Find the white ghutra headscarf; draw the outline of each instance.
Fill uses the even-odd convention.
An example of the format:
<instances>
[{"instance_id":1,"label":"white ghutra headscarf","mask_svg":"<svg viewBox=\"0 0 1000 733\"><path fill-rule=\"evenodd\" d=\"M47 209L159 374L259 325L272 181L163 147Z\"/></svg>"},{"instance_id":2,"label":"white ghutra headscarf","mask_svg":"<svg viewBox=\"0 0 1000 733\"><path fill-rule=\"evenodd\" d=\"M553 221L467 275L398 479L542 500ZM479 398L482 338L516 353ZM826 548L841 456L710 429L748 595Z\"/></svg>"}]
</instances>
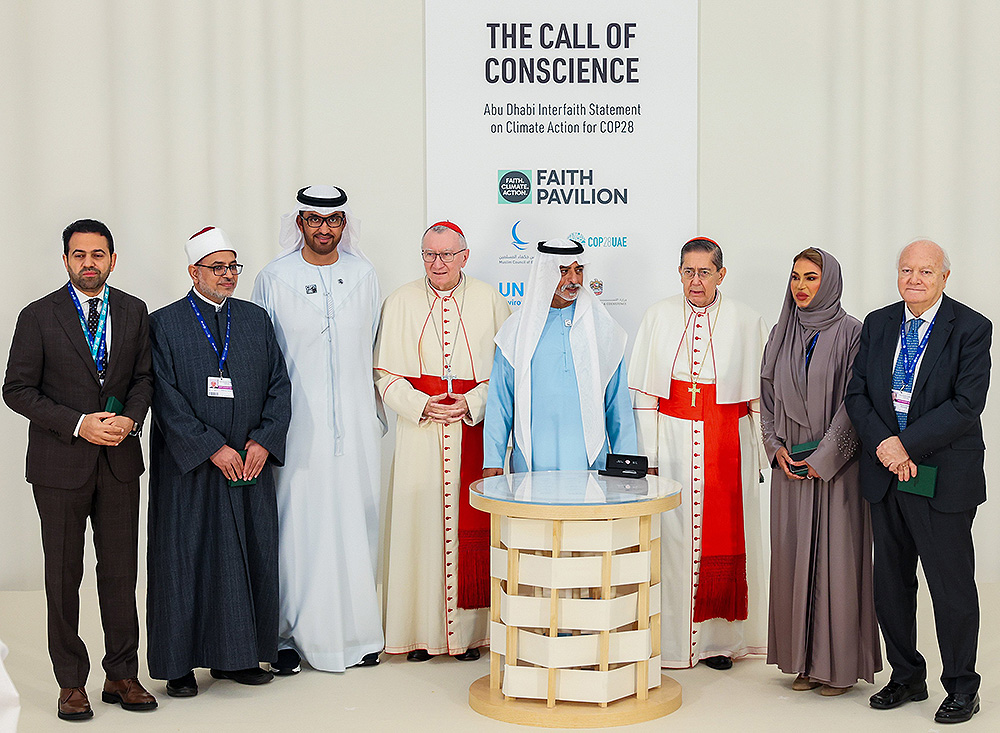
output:
<instances>
[{"instance_id":1,"label":"white ghutra headscarf","mask_svg":"<svg viewBox=\"0 0 1000 733\"><path fill-rule=\"evenodd\" d=\"M566 239L557 239L539 243L521 308L505 322L495 337L495 342L515 371L514 402L514 436L530 469L531 464L531 361L549 313L552 299L561 277L560 266L567 267L575 263L586 265L590 262L582 244ZM573 322L570 331L570 341L579 394L585 444L589 463L593 464L604 444L606 433L604 406L605 389L623 359L627 335L588 286L583 285L577 298Z\"/></svg>"},{"instance_id":2,"label":"white ghutra headscarf","mask_svg":"<svg viewBox=\"0 0 1000 733\"><path fill-rule=\"evenodd\" d=\"M347 193L338 187L326 185L304 187L298 191L296 197L296 208L281 217L279 240L282 251L275 259L281 258L299 250L305 245L304 236L296 221L297 216L303 211L314 211L321 216L328 216L338 211L344 212L346 223L342 237L337 247L339 251L352 254L370 262L360 249L360 220L353 212L347 202Z\"/></svg>"}]
</instances>

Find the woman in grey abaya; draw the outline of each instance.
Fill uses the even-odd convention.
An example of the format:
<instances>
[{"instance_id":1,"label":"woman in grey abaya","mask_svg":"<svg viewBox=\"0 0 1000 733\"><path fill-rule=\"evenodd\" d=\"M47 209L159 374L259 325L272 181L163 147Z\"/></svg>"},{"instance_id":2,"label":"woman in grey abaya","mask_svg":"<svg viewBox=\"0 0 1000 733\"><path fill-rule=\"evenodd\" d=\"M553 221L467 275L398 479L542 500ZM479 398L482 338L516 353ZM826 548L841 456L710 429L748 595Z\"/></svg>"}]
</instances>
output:
<instances>
[{"instance_id":1,"label":"woman in grey abaya","mask_svg":"<svg viewBox=\"0 0 1000 733\"><path fill-rule=\"evenodd\" d=\"M850 689L860 678L872 683L882 664L872 588L872 537L867 503L860 495L856 454L859 443L844 406L844 397L859 344L861 323L843 310L840 303L843 288L839 262L827 252L810 248L796 255L781 313L765 348L761 378L761 421L765 448L772 467L771 498L771 566L767 662L796 677L791 689L804 690L819 688L823 695L838 695ZM791 448L818 440L820 444L803 460L791 460Z\"/></svg>"}]
</instances>

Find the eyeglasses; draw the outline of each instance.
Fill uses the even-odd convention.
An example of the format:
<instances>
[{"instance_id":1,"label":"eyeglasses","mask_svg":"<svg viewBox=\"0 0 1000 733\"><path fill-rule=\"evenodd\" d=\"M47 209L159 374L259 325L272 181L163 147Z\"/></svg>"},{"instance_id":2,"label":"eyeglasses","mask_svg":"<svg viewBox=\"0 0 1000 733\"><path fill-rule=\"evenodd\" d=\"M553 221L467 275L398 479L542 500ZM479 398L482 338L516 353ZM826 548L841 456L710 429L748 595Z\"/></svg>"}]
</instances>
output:
<instances>
[{"instance_id":1,"label":"eyeglasses","mask_svg":"<svg viewBox=\"0 0 1000 733\"><path fill-rule=\"evenodd\" d=\"M198 267L207 268L212 270L214 275L218 277L222 277L226 274L227 270L237 275L241 273L244 266L242 264L235 263L228 265L207 265L197 264L194 266Z\"/></svg>"},{"instance_id":2,"label":"eyeglasses","mask_svg":"<svg viewBox=\"0 0 1000 733\"><path fill-rule=\"evenodd\" d=\"M298 217L310 228L316 229L320 228L324 223L334 229L342 227L346 221L346 217L341 213L335 213L325 217L313 214L308 216L302 216Z\"/></svg>"},{"instance_id":3,"label":"eyeglasses","mask_svg":"<svg viewBox=\"0 0 1000 733\"><path fill-rule=\"evenodd\" d=\"M683 280L692 280L696 276L701 280L705 280L709 279L718 273L718 270L711 270L704 268L697 270L690 268L683 268L680 273Z\"/></svg>"},{"instance_id":4,"label":"eyeglasses","mask_svg":"<svg viewBox=\"0 0 1000 733\"><path fill-rule=\"evenodd\" d=\"M455 252L434 252L422 250L421 254L424 261L428 263L433 263L436 258L440 258L442 262L447 264L453 262L457 254L466 251L467 247Z\"/></svg>"}]
</instances>

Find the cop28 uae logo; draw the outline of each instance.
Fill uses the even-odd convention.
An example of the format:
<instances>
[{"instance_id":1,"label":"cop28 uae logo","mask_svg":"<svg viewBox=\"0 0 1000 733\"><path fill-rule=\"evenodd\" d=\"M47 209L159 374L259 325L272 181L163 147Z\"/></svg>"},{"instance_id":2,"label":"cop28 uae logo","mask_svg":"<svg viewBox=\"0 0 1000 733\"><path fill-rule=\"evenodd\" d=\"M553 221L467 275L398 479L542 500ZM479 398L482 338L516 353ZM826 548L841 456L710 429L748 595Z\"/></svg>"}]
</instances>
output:
<instances>
[{"instance_id":1,"label":"cop28 uae logo","mask_svg":"<svg viewBox=\"0 0 1000 733\"><path fill-rule=\"evenodd\" d=\"M531 170L498 170L498 204L532 204L531 187Z\"/></svg>"}]
</instances>

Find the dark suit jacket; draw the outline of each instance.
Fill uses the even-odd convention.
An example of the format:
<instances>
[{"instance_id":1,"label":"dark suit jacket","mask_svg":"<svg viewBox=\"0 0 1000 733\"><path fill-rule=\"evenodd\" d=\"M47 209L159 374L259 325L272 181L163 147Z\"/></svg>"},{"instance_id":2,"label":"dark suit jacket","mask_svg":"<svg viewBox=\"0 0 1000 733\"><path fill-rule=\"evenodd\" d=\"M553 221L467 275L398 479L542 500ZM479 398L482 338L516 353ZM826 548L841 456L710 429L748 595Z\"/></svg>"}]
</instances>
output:
<instances>
[{"instance_id":1,"label":"dark suit jacket","mask_svg":"<svg viewBox=\"0 0 1000 733\"><path fill-rule=\"evenodd\" d=\"M935 498L929 500L933 508L942 512L968 511L986 500L983 433L980 416L984 408L989 384L992 323L987 318L944 294L917 376L906 428L900 432L892 403L891 386L895 352L904 315L903 301L870 313L865 319L845 403L862 444L860 472L862 494L871 502L879 502L897 481L874 454L879 444L888 437L897 434L913 462L938 467Z\"/></svg>"},{"instance_id":2,"label":"dark suit jacket","mask_svg":"<svg viewBox=\"0 0 1000 733\"><path fill-rule=\"evenodd\" d=\"M122 413L141 425L152 401L153 385L147 309L143 301L114 288L109 291L109 310L112 323L112 343L102 387L75 307L65 286L26 306L19 315L11 347L2 393L8 407L30 419L26 469L26 478L32 484L69 489L80 488L95 470L101 447L73 435L81 414L103 411L110 395L126 405ZM116 478L123 482L136 480L144 470L139 438L129 435L118 446L107 448L107 459Z\"/></svg>"}]
</instances>

